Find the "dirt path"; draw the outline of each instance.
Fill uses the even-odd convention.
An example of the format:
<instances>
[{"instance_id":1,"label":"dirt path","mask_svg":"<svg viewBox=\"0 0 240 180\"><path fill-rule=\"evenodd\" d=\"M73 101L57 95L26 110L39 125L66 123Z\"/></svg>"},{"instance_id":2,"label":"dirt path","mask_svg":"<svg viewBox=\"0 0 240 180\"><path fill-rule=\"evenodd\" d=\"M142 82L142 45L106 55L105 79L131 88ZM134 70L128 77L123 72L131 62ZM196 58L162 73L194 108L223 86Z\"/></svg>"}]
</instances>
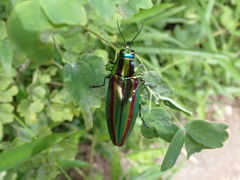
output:
<instances>
[{"instance_id":1,"label":"dirt path","mask_svg":"<svg viewBox=\"0 0 240 180\"><path fill-rule=\"evenodd\" d=\"M216 119L212 122L220 122L227 123L229 126L228 133L229 131L229 138L225 143L223 148L211 150L204 150L200 153L194 154L194 158L196 158L197 162L186 161L183 168L176 173L172 179L175 180L240 180L240 100L235 100L221 99L223 105L214 106L211 108L207 119ZM216 117L216 113L223 115L220 117Z\"/></svg>"}]
</instances>

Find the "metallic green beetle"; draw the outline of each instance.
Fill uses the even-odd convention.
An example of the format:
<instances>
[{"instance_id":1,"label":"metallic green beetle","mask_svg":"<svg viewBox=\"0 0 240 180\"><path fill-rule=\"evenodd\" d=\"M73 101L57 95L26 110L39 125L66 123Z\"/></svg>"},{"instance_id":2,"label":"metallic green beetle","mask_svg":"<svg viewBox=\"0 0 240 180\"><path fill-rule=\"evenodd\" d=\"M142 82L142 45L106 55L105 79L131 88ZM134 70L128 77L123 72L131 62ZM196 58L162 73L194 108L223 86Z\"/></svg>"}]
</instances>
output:
<instances>
[{"instance_id":1,"label":"metallic green beetle","mask_svg":"<svg viewBox=\"0 0 240 180\"><path fill-rule=\"evenodd\" d=\"M142 29L143 25L131 42L127 44L121 32L118 24L119 31L124 41L124 48L120 50L118 57L112 68L110 75L108 76L109 80L109 84L106 99L106 111L108 130L113 144L117 146L123 146L128 137L132 131L137 117L139 112L140 98L140 74L134 58L135 58L135 50L131 49L131 45ZM101 87L99 86L91 86L94 87ZM103 84L105 84L105 79Z\"/></svg>"}]
</instances>

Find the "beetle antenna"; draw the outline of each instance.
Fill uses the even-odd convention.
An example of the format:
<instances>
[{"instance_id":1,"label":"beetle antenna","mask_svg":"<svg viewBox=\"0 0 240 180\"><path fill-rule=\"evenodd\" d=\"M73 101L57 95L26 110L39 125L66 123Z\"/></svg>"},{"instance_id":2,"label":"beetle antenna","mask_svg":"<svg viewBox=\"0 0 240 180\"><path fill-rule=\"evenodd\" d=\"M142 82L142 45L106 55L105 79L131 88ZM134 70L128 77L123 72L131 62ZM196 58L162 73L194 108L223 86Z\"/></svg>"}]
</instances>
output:
<instances>
[{"instance_id":1,"label":"beetle antenna","mask_svg":"<svg viewBox=\"0 0 240 180\"><path fill-rule=\"evenodd\" d=\"M124 37L120 29L119 23L117 19L117 21L118 29L122 38L124 42L124 46L126 47L126 42Z\"/></svg>"},{"instance_id":2,"label":"beetle antenna","mask_svg":"<svg viewBox=\"0 0 240 180\"><path fill-rule=\"evenodd\" d=\"M140 29L136 35L135 36L129 44L128 42L129 47L131 47L131 45L132 45L134 41L140 33L142 29L144 24L143 23Z\"/></svg>"}]
</instances>

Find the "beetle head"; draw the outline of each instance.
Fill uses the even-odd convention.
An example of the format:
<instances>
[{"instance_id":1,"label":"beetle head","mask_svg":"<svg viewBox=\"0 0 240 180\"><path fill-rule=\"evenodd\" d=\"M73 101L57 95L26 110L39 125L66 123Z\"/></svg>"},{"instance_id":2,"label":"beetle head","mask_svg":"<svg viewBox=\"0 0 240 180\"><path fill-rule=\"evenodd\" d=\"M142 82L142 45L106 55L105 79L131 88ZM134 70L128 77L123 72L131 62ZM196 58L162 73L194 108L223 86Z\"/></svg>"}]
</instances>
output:
<instances>
[{"instance_id":1,"label":"beetle head","mask_svg":"<svg viewBox=\"0 0 240 180\"><path fill-rule=\"evenodd\" d=\"M119 55L120 57L125 58L131 58L131 59L135 58L135 51L127 46L125 48L120 50Z\"/></svg>"}]
</instances>

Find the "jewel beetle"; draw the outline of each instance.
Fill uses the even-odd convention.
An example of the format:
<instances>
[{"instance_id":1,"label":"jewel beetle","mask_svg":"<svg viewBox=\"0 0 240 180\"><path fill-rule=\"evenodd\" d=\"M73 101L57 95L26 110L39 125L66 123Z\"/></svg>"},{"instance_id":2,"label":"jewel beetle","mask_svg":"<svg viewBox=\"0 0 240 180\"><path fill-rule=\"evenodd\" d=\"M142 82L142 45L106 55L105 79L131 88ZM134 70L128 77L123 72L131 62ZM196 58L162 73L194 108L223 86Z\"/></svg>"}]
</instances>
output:
<instances>
[{"instance_id":1,"label":"jewel beetle","mask_svg":"<svg viewBox=\"0 0 240 180\"><path fill-rule=\"evenodd\" d=\"M106 98L106 116L108 129L112 142L116 146L123 146L126 141L131 133L133 129L137 117L139 113L140 99L141 78L141 74L135 60L135 51L131 47L134 41L141 31L143 26L143 24L135 36L130 43L126 43L117 21L118 28L121 36L124 42L124 48L119 51L118 56L111 69L111 72L109 76L105 77L103 85L90 86L93 88L104 86L106 78L109 78L109 83Z\"/></svg>"}]
</instances>

